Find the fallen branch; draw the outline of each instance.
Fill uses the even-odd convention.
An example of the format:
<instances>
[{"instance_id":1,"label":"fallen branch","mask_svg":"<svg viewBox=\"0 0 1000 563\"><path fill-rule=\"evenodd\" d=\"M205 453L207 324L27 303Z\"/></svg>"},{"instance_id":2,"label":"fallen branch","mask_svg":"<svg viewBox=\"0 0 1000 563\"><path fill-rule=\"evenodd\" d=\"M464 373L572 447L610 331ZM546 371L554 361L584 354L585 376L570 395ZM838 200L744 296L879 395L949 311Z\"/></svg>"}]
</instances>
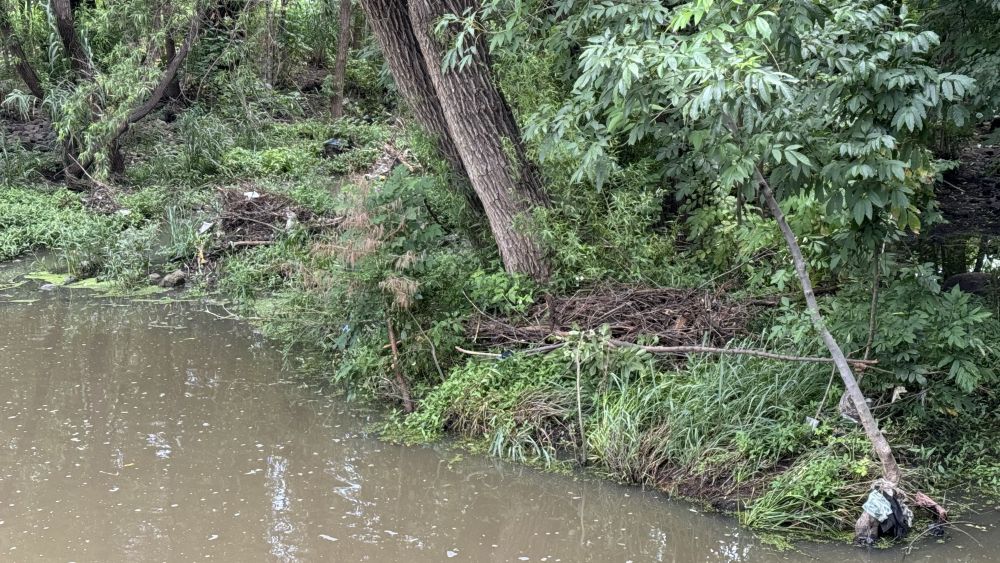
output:
<instances>
[{"instance_id":1,"label":"fallen branch","mask_svg":"<svg viewBox=\"0 0 1000 563\"><path fill-rule=\"evenodd\" d=\"M272 240L256 240L254 241L235 241L229 242L230 247L235 248L239 247L260 246L270 245L276 242Z\"/></svg>"},{"instance_id":2,"label":"fallen branch","mask_svg":"<svg viewBox=\"0 0 1000 563\"><path fill-rule=\"evenodd\" d=\"M694 346L645 346L617 340L613 340L609 343L616 347L623 347L636 348L656 355L685 355L702 353L707 354L732 355L744 355L776 360L780 361L797 362L824 363L831 364L835 361L827 357L803 356L773 353L762 350L741 348L725 348ZM848 363L864 367L877 364L877 360L857 360L847 359Z\"/></svg>"},{"instance_id":3,"label":"fallen branch","mask_svg":"<svg viewBox=\"0 0 1000 563\"><path fill-rule=\"evenodd\" d=\"M834 359L826 357L802 356L774 353L763 350L740 348L725 348L698 346L645 346L619 340L608 340L607 345L614 348L630 348L639 349L655 355L674 355L681 356L693 354L742 355L758 357L780 361L822 363L833 364ZM505 354L469 350L455 346L457 351L467 355L497 359L502 359ZM525 350L517 352L522 355L531 355L548 352L562 347L565 343L558 343ZM878 364L877 360L859 360L847 359L848 363L864 368Z\"/></svg>"},{"instance_id":4,"label":"fallen branch","mask_svg":"<svg viewBox=\"0 0 1000 563\"><path fill-rule=\"evenodd\" d=\"M436 347L433 341L422 328L414 315L409 311L407 311L417 329L429 345L433 362L442 382L446 380L445 375L440 365L436 351Z\"/></svg>"},{"instance_id":5,"label":"fallen branch","mask_svg":"<svg viewBox=\"0 0 1000 563\"><path fill-rule=\"evenodd\" d=\"M939 504L922 492L917 492L913 500L914 505L928 510L934 515L936 523L944 523L948 521L948 511Z\"/></svg>"},{"instance_id":6,"label":"fallen branch","mask_svg":"<svg viewBox=\"0 0 1000 563\"><path fill-rule=\"evenodd\" d=\"M521 355L533 355L550 352L566 345L563 341L559 343L552 344L530 349L524 350L517 352ZM482 357L487 357L495 359L501 359L507 356L505 354L497 353L475 351L469 350L456 346L455 349L459 352L468 355Z\"/></svg>"}]
</instances>

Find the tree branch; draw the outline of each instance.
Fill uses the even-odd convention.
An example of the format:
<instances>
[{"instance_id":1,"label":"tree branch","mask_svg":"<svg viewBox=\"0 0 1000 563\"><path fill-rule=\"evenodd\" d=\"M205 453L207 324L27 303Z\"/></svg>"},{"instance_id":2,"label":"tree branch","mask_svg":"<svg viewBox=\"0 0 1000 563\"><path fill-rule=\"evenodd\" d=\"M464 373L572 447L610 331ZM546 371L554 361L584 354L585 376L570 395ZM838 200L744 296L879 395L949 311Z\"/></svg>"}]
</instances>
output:
<instances>
[{"instance_id":1,"label":"tree branch","mask_svg":"<svg viewBox=\"0 0 1000 563\"><path fill-rule=\"evenodd\" d=\"M841 376L847 392L857 409L859 419L882 465L883 477L894 486L900 481L900 471L892 450L883 434L870 410L849 362L837 341L827 328L815 295L805 260L795 234L790 227L769 183L759 167L755 165L753 171L754 180L770 211L777 223L792 257L796 273L799 280L814 329L818 332L830 352L833 362ZM725 124L735 138L739 138L739 128L731 116L723 113Z\"/></svg>"},{"instance_id":2,"label":"tree branch","mask_svg":"<svg viewBox=\"0 0 1000 563\"><path fill-rule=\"evenodd\" d=\"M126 122L119 126L119 132L115 135L115 139L127 130L129 126L141 120L155 109L172 82L182 64L188 55L197 37L199 31L204 9L203 7L198 7L192 16L187 34L183 43L175 55L169 62L166 68L161 74L159 82L150 94L145 103L132 111Z\"/></svg>"},{"instance_id":3,"label":"tree branch","mask_svg":"<svg viewBox=\"0 0 1000 563\"><path fill-rule=\"evenodd\" d=\"M693 354L742 355L789 362L825 363L829 364L834 363L833 358L809 356L802 356L774 353L763 350L742 348L726 348L695 346L646 346L620 340L614 339L607 341L608 346L614 348L627 348L638 349L656 355L668 355L683 356ZM530 355L552 351L563 346L563 342L530 349L518 352L523 355ZM497 359L502 358L504 354L474 351L456 347L457 351L467 355ZM878 364L877 360L860 360L848 359L848 363L864 368Z\"/></svg>"},{"instance_id":4,"label":"tree branch","mask_svg":"<svg viewBox=\"0 0 1000 563\"><path fill-rule=\"evenodd\" d=\"M755 180L772 214L776 220L792 256L796 272L800 282L814 328L819 332L828 349L845 385L847 392L854 403L864 430L881 462L884 478L894 486L899 482L900 472L892 450L880 429L866 402L865 398L851 369L850 364L836 340L827 328L816 299L803 255L795 237L777 201L769 184L759 168L755 167L754 172Z\"/></svg>"},{"instance_id":5,"label":"tree branch","mask_svg":"<svg viewBox=\"0 0 1000 563\"><path fill-rule=\"evenodd\" d=\"M15 34L10 23L6 6L0 6L0 38L3 42L4 48L15 61L14 65L15 71L28 88L32 95L39 99L44 99L45 92L40 79L28 60L20 41Z\"/></svg>"}]
</instances>

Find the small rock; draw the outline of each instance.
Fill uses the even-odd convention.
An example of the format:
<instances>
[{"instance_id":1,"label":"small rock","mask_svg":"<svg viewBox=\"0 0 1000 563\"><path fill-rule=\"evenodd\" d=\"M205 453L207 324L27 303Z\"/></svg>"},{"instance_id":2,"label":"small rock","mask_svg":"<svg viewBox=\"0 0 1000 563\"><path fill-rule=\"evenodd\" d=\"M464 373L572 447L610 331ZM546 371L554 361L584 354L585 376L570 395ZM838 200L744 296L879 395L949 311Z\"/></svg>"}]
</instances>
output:
<instances>
[{"instance_id":1,"label":"small rock","mask_svg":"<svg viewBox=\"0 0 1000 563\"><path fill-rule=\"evenodd\" d=\"M186 273L182 270L178 269L162 278L159 283L161 287L167 288L179 286L185 282L186 278Z\"/></svg>"},{"instance_id":2,"label":"small rock","mask_svg":"<svg viewBox=\"0 0 1000 563\"><path fill-rule=\"evenodd\" d=\"M55 284L47 283L42 285L39 288L40 291L52 291L56 289L57 287Z\"/></svg>"},{"instance_id":3,"label":"small rock","mask_svg":"<svg viewBox=\"0 0 1000 563\"><path fill-rule=\"evenodd\" d=\"M162 278L163 277L159 274L155 273L151 273L148 277L148 282L151 284L155 285L159 283Z\"/></svg>"}]
</instances>

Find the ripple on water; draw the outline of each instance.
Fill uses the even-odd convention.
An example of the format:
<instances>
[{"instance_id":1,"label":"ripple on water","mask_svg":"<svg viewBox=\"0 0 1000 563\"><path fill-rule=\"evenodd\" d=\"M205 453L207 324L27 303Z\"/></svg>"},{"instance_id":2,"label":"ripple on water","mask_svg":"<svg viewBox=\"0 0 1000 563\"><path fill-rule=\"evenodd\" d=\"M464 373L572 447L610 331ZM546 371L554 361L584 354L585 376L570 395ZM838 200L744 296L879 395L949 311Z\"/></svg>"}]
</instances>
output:
<instances>
[{"instance_id":1,"label":"ripple on water","mask_svg":"<svg viewBox=\"0 0 1000 563\"><path fill-rule=\"evenodd\" d=\"M281 357L243 326L207 316L188 304L114 304L58 290L38 295L27 285L14 290L37 301L0 304L0 553L0 561L187 561L206 558L224 561L542 561L546 562L747 561L840 561L857 559L859 552L840 546L804 546L802 552L774 553L728 519L695 511L654 494L570 475L551 475L467 454L457 461L442 447L406 447L374 441L364 430L374 413L286 382L295 376L282 370ZM1000 550L995 515L980 522L987 530L970 530L982 546L972 541L922 545L910 558L956 561L986 561ZM900 561L900 552L865 554L873 561Z\"/></svg>"}]
</instances>

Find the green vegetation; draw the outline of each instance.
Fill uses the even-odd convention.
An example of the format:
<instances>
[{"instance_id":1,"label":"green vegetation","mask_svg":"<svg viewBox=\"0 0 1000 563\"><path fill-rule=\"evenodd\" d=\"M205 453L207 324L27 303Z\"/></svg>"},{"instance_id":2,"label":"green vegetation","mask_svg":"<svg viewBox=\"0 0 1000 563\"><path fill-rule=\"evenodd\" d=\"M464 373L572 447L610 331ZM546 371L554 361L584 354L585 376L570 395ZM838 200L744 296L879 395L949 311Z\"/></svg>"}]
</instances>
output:
<instances>
[{"instance_id":1,"label":"green vegetation","mask_svg":"<svg viewBox=\"0 0 1000 563\"><path fill-rule=\"evenodd\" d=\"M283 33L266 25L263 6L176 1L167 19L120 17L126 8L149 15L152 7L140 1L74 7L89 69L62 52L71 36L52 43L44 2L0 2L0 26L10 60L24 60L37 71L38 93L23 69L3 67L0 185L0 261L45 249L81 284L149 295L149 275L183 270L189 285L226 300L320 380L393 407L385 438L422 442L456 436L492 455L552 467L584 466L617 481L650 485L710 503L756 529L800 536L840 536L851 530L874 480L902 467L901 489L935 494L970 485L977 494L1000 495L999 309L995 288L969 293L942 283L956 272L996 277L995 225L952 223L958 242L929 237L964 206L949 173L994 187L1000 161L976 151L996 141L1000 103L996 2L691 2L483 1L463 14L425 13L409 3L359 2L368 17L389 5L410 20L435 23L395 30L338 21L338 2L282 1ZM667 354L657 345L757 350L794 357L865 359L847 366L691 350ZM142 70L167 40L190 47L177 72ZM601 289L647 291L665 301L626 301L600 309ZM866 426L847 420L851 382L870 400L856 414ZM337 93L335 55L349 48L344 92ZM27 119L48 123L58 140L37 142ZM868 411L893 449L889 454L874 449ZM799 287L810 280L820 296L813 316ZM349 46L332 41L343 22L358 32ZM345 114L333 120L327 108L339 95ZM169 81L180 92L155 95ZM149 101L155 109L132 120Z\"/></svg>"}]
</instances>

